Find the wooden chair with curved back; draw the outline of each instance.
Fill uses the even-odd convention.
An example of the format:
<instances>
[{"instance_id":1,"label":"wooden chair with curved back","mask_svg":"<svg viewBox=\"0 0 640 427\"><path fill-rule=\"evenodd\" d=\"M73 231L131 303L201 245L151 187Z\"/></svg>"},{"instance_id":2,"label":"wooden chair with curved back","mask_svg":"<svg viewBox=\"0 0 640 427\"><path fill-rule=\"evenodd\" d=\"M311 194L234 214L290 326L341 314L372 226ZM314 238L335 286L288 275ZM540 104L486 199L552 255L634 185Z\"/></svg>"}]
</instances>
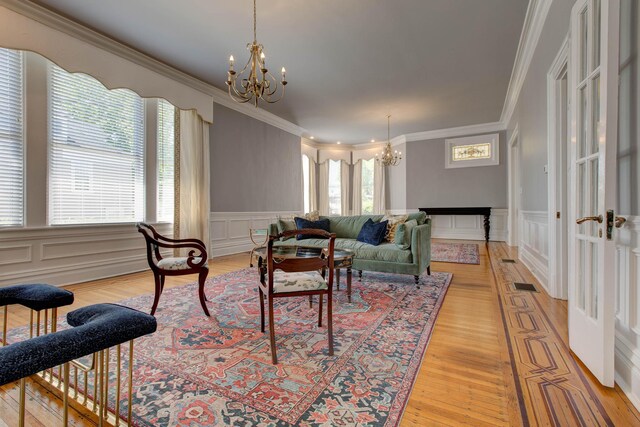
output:
<instances>
[{"instance_id":1,"label":"wooden chair with curved back","mask_svg":"<svg viewBox=\"0 0 640 427\"><path fill-rule=\"evenodd\" d=\"M173 276L193 274L198 274L198 294L201 305L206 316L210 316L206 303L206 297L204 287L208 272L208 258L206 248L203 242L198 239L172 239L161 235L151 225L139 222L136 226L139 232L144 236L146 243L148 263L154 275L155 283L155 296L150 314L154 315L157 308L160 296L163 291L166 276ZM182 249L191 249L185 257L163 257L159 248Z\"/></svg>"},{"instance_id":2,"label":"wooden chair with curved back","mask_svg":"<svg viewBox=\"0 0 640 427\"><path fill-rule=\"evenodd\" d=\"M287 231L269 237L266 260L259 259L260 280L259 289L261 317L261 331L265 333L265 313L264 300L266 296L268 306L270 343L273 364L277 364L277 359L274 318L274 298L309 296L319 295L319 303L318 326L322 326L323 297L327 294L327 324L329 355L333 355L333 337L332 294L334 271L334 250L336 234L313 228ZM312 235L329 239L328 248L317 257L274 259L273 248L274 241L296 235Z\"/></svg>"}]
</instances>

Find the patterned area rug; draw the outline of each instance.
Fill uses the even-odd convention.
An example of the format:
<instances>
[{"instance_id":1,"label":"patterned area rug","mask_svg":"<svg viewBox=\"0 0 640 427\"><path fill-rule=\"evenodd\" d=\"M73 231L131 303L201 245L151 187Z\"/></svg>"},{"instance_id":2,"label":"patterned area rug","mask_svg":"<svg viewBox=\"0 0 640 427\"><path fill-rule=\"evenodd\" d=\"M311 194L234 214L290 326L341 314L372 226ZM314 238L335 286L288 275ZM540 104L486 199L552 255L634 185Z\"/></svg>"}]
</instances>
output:
<instances>
[{"instance_id":1,"label":"patterned area rug","mask_svg":"<svg viewBox=\"0 0 640 427\"><path fill-rule=\"evenodd\" d=\"M480 264L479 255L479 248L477 244L457 243L444 243L432 242L432 261L468 264Z\"/></svg>"},{"instance_id":2,"label":"patterned area rug","mask_svg":"<svg viewBox=\"0 0 640 427\"><path fill-rule=\"evenodd\" d=\"M259 332L259 310L256 269L247 269L209 279L207 286L211 319L204 316L197 300L195 284L165 290L157 310L158 332L136 341L134 408L134 423L139 426L210 426L217 425L262 426L308 425L321 426L348 426L360 424L394 426L398 424L430 338L435 321L452 277L448 272L422 276L422 289L415 289L412 276L366 273L362 283L353 279L353 303L348 303L343 286L334 296L334 327L335 355L328 357L326 327L317 328L317 299L311 310L305 297L276 300L276 333L279 365L271 365L268 335ZM123 305L148 310L153 298L148 295L123 301Z\"/></svg>"}]
</instances>

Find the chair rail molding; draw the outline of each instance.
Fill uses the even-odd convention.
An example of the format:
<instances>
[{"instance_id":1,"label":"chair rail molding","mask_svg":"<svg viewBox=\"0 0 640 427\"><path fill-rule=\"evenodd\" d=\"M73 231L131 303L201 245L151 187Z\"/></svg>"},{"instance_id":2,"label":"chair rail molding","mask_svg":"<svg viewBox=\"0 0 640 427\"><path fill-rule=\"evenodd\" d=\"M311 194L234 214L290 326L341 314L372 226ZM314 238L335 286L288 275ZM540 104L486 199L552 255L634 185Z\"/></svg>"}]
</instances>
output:
<instances>
[{"instance_id":1,"label":"chair rail molding","mask_svg":"<svg viewBox=\"0 0 640 427\"><path fill-rule=\"evenodd\" d=\"M615 352L615 381L625 393L636 407L640 409L640 216L631 216L623 215L628 219L622 228L616 230L616 240L615 273L614 278L616 289L616 329Z\"/></svg>"},{"instance_id":2,"label":"chair rail molding","mask_svg":"<svg viewBox=\"0 0 640 427\"><path fill-rule=\"evenodd\" d=\"M251 239L249 234L250 228L268 228L270 223L275 223L279 217L284 217L301 216L301 211L281 211L277 212L210 212L210 244L211 252L210 257L214 257L235 254L244 252L248 252L255 246ZM247 266L250 260L247 257Z\"/></svg>"},{"instance_id":3,"label":"chair rail molding","mask_svg":"<svg viewBox=\"0 0 640 427\"><path fill-rule=\"evenodd\" d=\"M5 229L0 236L0 286L29 282L41 282L60 286L121 275L148 269L144 241L132 223L94 226L73 226ZM170 223L155 224L159 232L171 235L173 229ZM170 256L170 252L163 251L163 254Z\"/></svg>"},{"instance_id":4,"label":"chair rail molding","mask_svg":"<svg viewBox=\"0 0 640 427\"><path fill-rule=\"evenodd\" d=\"M519 259L534 275L549 294L548 283L548 272L549 252L548 215L547 211L521 211L519 221L517 221L521 224L519 250Z\"/></svg>"}]
</instances>

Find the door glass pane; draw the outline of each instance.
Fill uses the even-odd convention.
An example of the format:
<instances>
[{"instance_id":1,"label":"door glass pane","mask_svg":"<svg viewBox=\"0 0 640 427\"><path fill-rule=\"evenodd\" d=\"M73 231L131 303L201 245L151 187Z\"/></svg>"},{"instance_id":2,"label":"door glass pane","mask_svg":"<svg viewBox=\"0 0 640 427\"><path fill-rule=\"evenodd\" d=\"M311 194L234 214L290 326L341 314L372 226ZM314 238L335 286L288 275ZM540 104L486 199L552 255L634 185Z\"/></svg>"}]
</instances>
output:
<instances>
[{"instance_id":1,"label":"door glass pane","mask_svg":"<svg viewBox=\"0 0 640 427\"><path fill-rule=\"evenodd\" d=\"M576 250L577 250L576 259L578 260L577 273L576 291L577 293L576 297L577 303L578 308L585 310L585 286L586 256L586 242L580 239L577 241Z\"/></svg>"},{"instance_id":2,"label":"door glass pane","mask_svg":"<svg viewBox=\"0 0 640 427\"><path fill-rule=\"evenodd\" d=\"M598 193L598 159L597 157L589 161L590 169L590 191L591 195L590 200L590 206L588 215L598 215L598 206L599 202ZM597 237L598 230L600 226L596 221L589 222L590 226L590 236Z\"/></svg>"},{"instance_id":3,"label":"door glass pane","mask_svg":"<svg viewBox=\"0 0 640 427\"><path fill-rule=\"evenodd\" d=\"M600 78L598 75L592 82L592 99L591 140L591 153L595 153L599 152L599 137L600 115Z\"/></svg>"},{"instance_id":4,"label":"door glass pane","mask_svg":"<svg viewBox=\"0 0 640 427\"><path fill-rule=\"evenodd\" d=\"M586 86L579 89L579 107L580 111L579 118L580 121L577 126L579 134L578 137L578 158L582 158L586 156L586 149L587 145L586 141L587 137L587 90Z\"/></svg>"},{"instance_id":5,"label":"door glass pane","mask_svg":"<svg viewBox=\"0 0 640 427\"><path fill-rule=\"evenodd\" d=\"M586 177L586 163L578 163L577 166L576 180L577 200L577 208L578 218L583 217L589 215L587 210L586 201L585 185ZM587 226L585 223L578 225L578 234L584 234Z\"/></svg>"},{"instance_id":6,"label":"door glass pane","mask_svg":"<svg viewBox=\"0 0 640 427\"><path fill-rule=\"evenodd\" d=\"M597 307L599 294L598 293L598 249L598 244L595 242L590 243L591 251L590 286L590 296L589 300L590 302L589 313L593 318L598 319L598 311Z\"/></svg>"},{"instance_id":7,"label":"door glass pane","mask_svg":"<svg viewBox=\"0 0 640 427\"><path fill-rule=\"evenodd\" d=\"M585 79L587 75L587 63L588 53L587 49L588 33L588 29L587 8L580 15L580 31L579 40L580 48L579 57L580 71L579 75L581 81Z\"/></svg>"},{"instance_id":8,"label":"door glass pane","mask_svg":"<svg viewBox=\"0 0 640 427\"><path fill-rule=\"evenodd\" d=\"M593 47L592 66L593 71L600 65L601 39L601 4L600 0L594 0L593 19Z\"/></svg>"}]
</instances>

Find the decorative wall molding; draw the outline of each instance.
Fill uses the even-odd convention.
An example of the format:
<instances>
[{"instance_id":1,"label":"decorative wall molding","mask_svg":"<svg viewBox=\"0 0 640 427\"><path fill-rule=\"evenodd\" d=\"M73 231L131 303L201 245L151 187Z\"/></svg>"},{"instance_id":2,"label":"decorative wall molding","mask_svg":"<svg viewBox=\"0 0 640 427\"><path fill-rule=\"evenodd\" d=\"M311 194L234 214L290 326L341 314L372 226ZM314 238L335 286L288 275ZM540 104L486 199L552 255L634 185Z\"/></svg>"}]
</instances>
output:
<instances>
[{"instance_id":1,"label":"decorative wall molding","mask_svg":"<svg viewBox=\"0 0 640 427\"><path fill-rule=\"evenodd\" d=\"M490 122L492 123L487 123L465 126L443 129L427 131L407 134L403 136L406 142L415 141L423 141L446 138L472 135L497 132L505 130L507 126L502 122ZM393 143L395 139L391 141Z\"/></svg>"},{"instance_id":2,"label":"decorative wall molding","mask_svg":"<svg viewBox=\"0 0 640 427\"><path fill-rule=\"evenodd\" d=\"M553 0L530 0L526 14L524 23L520 38L515 60L500 121L505 128L508 124L516 107L519 96L530 65L543 29L545 21Z\"/></svg>"},{"instance_id":3,"label":"decorative wall molding","mask_svg":"<svg viewBox=\"0 0 640 427\"><path fill-rule=\"evenodd\" d=\"M549 252L548 235L548 216L547 211L521 211L519 221L521 227L520 231L519 258L524 265L530 270L548 293L548 256Z\"/></svg>"},{"instance_id":4,"label":"decorative wall molding","mask_svg":"<svg viewBox=\"0 0 640 427\"><path fill-rule=\"evenodd\" d=\"M119 224L117 225L46 227L39 228L9 229L3 231L0 237L0 286L29 282L42 282L54 285L64 285L116 276L148 269L144 239L132 224ZM159 233L172 235L172 224L156 224ZM163 254L170 255L170 251L163 251Z\"/></svg>"},{"instance_id":5,"label":"decorative wall molding","mask_svg":"<svg viewBox=\"0 0 640 427\"><path fill-rule=\"evenodd\" d=\"M282 211L280 212L212 212L210 215L210 244L211 252L210 257L216 257L220 256L240 253L249 251L255 246L251 240L249 234L249 228L268 228L269 224L276 222L278 217L289 217L302 214L298 211ZM249 261L247 258L247 266Z\"/></svg>"},{"instance_id":6,"label":"decorative wall molding","mask_svg":"<svg viewBox=\"0 0 640 427\"><path fill-rule=\"evenodd\" d=\"M615 273L614 278L616 289L616 329L615 352L615 380L636 407L640 409L640 217L623 215L627 220L623 227L616 230L616 240Z\"/></svg>"}]
</instances>

